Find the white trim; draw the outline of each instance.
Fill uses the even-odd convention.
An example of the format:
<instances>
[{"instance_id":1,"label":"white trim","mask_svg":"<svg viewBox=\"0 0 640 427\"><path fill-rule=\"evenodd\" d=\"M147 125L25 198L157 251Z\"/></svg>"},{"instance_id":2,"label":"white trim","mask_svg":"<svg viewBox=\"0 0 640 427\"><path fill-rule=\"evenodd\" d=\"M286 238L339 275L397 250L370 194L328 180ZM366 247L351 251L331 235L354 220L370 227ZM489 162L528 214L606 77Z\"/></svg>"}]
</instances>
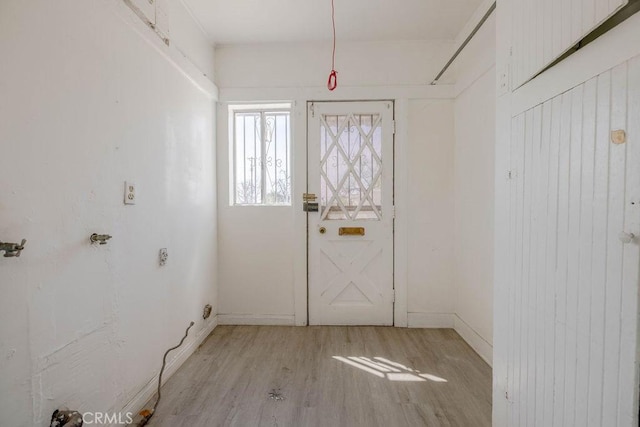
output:
<instances>
[{"instance_id":1,"label":"white trim","mask_svg":"<svg viewBox=\"0 0 640 427\"><path fill-rule=\"evenodd\" d=\"M344 86L333 92L329 92L325 86L319 87L283 87L261 88L244 87L234 88L230 87L220 88L219 99L225 103L244 102L267 101L274 102L280 100L295 99L307 101L349 101L364 100L368 101L383 100L414 99L454 99L455 85L418 85L413 86Z\"/></svg>"},{"instance_id":2,"label":"white trim","mask_svg":"<svg viewBox=\"0 0 640 427\"><path fill-rule=\"evenodd\" d=\"M408 189L408 145L409 141L408 132L409 100L401 99L395 102L394 118L396 123L396 132L394 136L394 147L395 153L394 166L394 280L395 300L394 305L394 327L408 327L408 321Z\"/></svg>"},{"instance_id":3,"label":"white trim","mask_svg":"<svg viewBox=\"0 0 640 427\"><path fill-rule=\"evenodd\" d=\"M248 103L228 104L228 110L235 112L258 112L266 110L270 112L280 112L284 111L289 112L292 110L292 102L266 103L255 103L246 102Z\"/></svg>"},{"instance_id":4,"label":"white trim","mask_svg":"<svg viewBox=\"0 0 640 427\"><path fill-rule=\"evenodd\" d=\"M221 325L257 325L280 326L295 326L295 315L274 315L260 314L256 315L250 314L218 314L218 323Z\"/></svg>"},{"instance_id":5,"label":"white trim","mask_svg":"<svg viewBox=\"0 0 640 427\"><path fill-rule=\"evenodd\" d=\"M293 104L291 125L292 143L291 149L293 177L292 184L292 202L294 213L293 223L294 233L293 277L294 281L293 291L295 320L295 325L305 327L308 323L308 294L307 241L307 213L302 210L302 194L308 192L307 179L307 126L307 100L298 100Z\"/></svg>"},{"instance_id":6,"label":"white trim","mask_svg":"<svg viewBox=\"0 0 640 427\"><path fill-rule=\"evenodd\" d=\"M511 116L514 117L594 77L640 54L640 28L640 13L633 16L596 40L523 86L514 92Z\"/></svg>"},{"instance_id":7,"label":"white trim","mask_svg":"<svg viewBox=\"0 0 640 427\"><path fill-rule=\"evenodd\" d=\"M454 313L454 329L469 345L489 366L493 366L493 346L487 341L458 315Z\"/></svg>"},{"instance_id":8,"label":"white trim","mask_svg":"<svg viewBox=\"0 0 640 427\"><path fill-rule=\"evenodd\" d=\"M467 22L463 28L458 34L455 39L454 53L457 50L485 16L496 0L484 0L476 9L472 16ZM493 14L495 15L495 11Z\"/></svg>"},{"instance_id":9,"label":"white trim","mask_svg":"<svg viewBox=\"0 0 640 427\"><path fill-rule=\"evenodd\" d=\"M421 328L454 329L454 318L452 313L408 313L408 328Z\"/></svg>"},{"instance_id":10,"label":"white trim","mask_svg":"<svg viewBox=\"0 0 640 427\"><path fill-rule=\"evenodd\" d=\"M163 384L165 384L171 377L184 363L206 339L218 325L218 316L214 315L205 327L199 331L194 340L182 348L175 357L167 363L163 377ZM129 402L125 404L122 410L113 412L125 413L130 412L134 414L138 414L157 391L157 385L159 369Z\"/></svg>"},{"instance_id":11,"label":"white trim","mask_svg":"<svg viewBox=\"0 0 640 427\"><path fill-rule=\"evenodd\" d=\"M351 163L347 154L339 144L340 136L350 120L344 122L332 133L325 156L321 152L320 135L322 130L331 128L324 119L324 114L352 116L354 111L377 115L377 119L372 119L371 129L381 128L382 155L388 156L392 167L379 169L372 177L372 183L381 177L383 194L381 205L382 211L393 212L393 128L394 100L383 101L314 102L307 108L311 117L308 121L308 179L309 191L315 193L321 186L322 176L329 185L329 200L318 215L313 214L308 217L309 241L309 323L315 325L333 324L338 325L378 325L393 326L393 217L389 215L383 218L377 210L371 194L372 189L360 181L356 166ZM331 206L336 203L347 218L345 224L356 225L367 225L367 239L373 242L352 261L346 253L342 258L328 236L339 231L335 222L325 222ZM337 153L346 163L347 169L358 183L362 194L360 203L352 214L348 214L346 208L337 196L340 188L345 182L347 175L332 184L321 168L333 149L337 147ZM363 268L381 253L382 257L379 263L379 289L375 289L374 282L367 283L374 288L362 287L362 291L372 304L358 307L356 303L330 307L331 303L352 280L360 287L357 278L364 275ZM324 289L320 253L331 260L339 271L330 289ZM360 154L368 145L375 161L381 165L384 161L376 152L369 137L355 122L363 141L356 155ZM373 222L355 218L363 205L363 200L368 200L378 220ZM328 233L325 237L314 231L321 225L325 225Z\"/></svg>"},{"instance_id":12,"label":"white trim","mask_svg":"<svg viewBox=\"0 0 640 427\"><path fill-rule=\"evenodd\" d=\"M287 203L268 203L264 198L260 202L252 203L238 203L236 199L237 178L236 169L238 165L236 136L237 118L238 114L260 114L260 151L263 157L261 163L266 163L266 150L267 144L265 126L267 113L286 116L289 123L289 137L286 143L289 153L292 153L292 120L293 113L292 109L293 103L289 102L287 103L259 103L231 104L227 104L229 145L228 150L229 156L229 181L230 185L228 199L230 207L291 207L293 202L293 193L289 194L291 202ZM261 172L260 186L261 188L261 194L265 194L268 183L266 179L264 167ZM286 168L287 172L292 171L292 161L290 157ZM242 163L246 165L246 158L244 158Z\"/></svg>"},{"instance_id":13,"label":"white trim","mask_svg":"<svg viewBox=\"0 0 640 427\"><path fill-rule=\"evenodd\" d=\"M500 0L496 12L496 65L497 75L496 130L494 192L494 245L493 332L493 374L492 421L494 427L507 427L509 423L509 410L510 406L508 385L508 352L509 320L507 315L509 304L509 293L508 266L504 261L507 255L509 238L507 224L510 217L509 188L506 172L510 165L510 155L511 121L510 117L512 97L509 89L511 76L510 63L510 55L512 39L513 0Z\"/></svg>"},{"instance_id":14,"label":"white trim","mask_svg":"<svg viewBox=\"0 0 640 427\"><path fill-rule=\"evenodd\" d=\"M213 76L207 76L196 66L172 43L168 46L160 39L156 33L152 30L121 0L109 1L112 11L126 24L141 37L155 50L180 72L207 96L214 100L218 99L219 95L217 86L212 81Z\"/></svg>"}]
</instances>

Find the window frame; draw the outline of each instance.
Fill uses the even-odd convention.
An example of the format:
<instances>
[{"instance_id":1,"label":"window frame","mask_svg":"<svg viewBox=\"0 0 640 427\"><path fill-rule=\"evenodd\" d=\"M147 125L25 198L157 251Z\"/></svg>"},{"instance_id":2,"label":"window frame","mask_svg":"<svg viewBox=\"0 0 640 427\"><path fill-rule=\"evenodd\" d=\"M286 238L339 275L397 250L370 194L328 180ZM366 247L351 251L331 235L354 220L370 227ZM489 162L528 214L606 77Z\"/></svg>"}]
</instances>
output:
<instances>
[{"instance_id":1,"label":"window frame","mask_svg":"<svg viewBox=\"0 0 640 427\"><path fill-rule=\"evenodd\" d=\"M292 133L293 102L280 102L276 103L255 103L237 104L229 105L228 109L229 119L229 148L230 152L229 161L229 177L230 181L229 190L229 205L233 207L291 207L293 203L292 186L292 175L291 171L292 165L292 147L293 131ZM238 114L260 114L260 142L261 162L263 166L266 162L266 148L265 115L269 113L288 113L288 137L286 142L287 162L285 169L288 173L289 201L284 203L267 203L265 195L267 187L266 172L266 168L261 166L261 175L260 186L262 203L239 203L237 200L237 178L236 173L237 163L236 118Z\"/></svg>"}]
</instances>

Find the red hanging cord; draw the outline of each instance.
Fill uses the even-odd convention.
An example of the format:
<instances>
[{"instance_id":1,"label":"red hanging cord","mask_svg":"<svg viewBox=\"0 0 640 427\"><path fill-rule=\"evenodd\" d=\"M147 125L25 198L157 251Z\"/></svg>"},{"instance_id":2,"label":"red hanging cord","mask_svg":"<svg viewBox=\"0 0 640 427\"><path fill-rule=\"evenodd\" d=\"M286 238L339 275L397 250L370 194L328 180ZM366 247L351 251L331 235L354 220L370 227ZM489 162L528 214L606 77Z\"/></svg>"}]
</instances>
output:
<instances>
[{"instance_id":1,"label":"red hanging cord","mask_svg":"<svg viewBox=\"0 0 640 427\"><path fill-rule=\"evenodd\" d=\"M330 91L336 90L337 86L337 73L335 69L335 63L336 41L335 14L334 0L331 0L332 15L333 37L333 41L332 64L332 68L328 79L327 86Z\"/></svg>"}]
</instances>

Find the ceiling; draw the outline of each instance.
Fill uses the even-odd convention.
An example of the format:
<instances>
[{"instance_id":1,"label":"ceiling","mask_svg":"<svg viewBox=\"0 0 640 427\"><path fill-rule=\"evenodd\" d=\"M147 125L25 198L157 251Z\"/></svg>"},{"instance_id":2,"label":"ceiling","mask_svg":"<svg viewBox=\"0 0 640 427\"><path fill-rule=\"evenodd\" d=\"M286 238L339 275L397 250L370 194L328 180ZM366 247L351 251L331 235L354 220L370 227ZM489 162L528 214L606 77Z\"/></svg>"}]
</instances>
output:
<instances>
[{"instance_id":1,"label":"ceiling","mask_svg":"<svg viewBox=\"0 0 640 427\"><path fill-rule=\"evenodd\" d=\"M331 0L182 0L215 44L301 42L323 42L331 39ZM449 40L453 40L483 0L335 0L337 39L344 41Z\"/></svg>"}]
</instances>

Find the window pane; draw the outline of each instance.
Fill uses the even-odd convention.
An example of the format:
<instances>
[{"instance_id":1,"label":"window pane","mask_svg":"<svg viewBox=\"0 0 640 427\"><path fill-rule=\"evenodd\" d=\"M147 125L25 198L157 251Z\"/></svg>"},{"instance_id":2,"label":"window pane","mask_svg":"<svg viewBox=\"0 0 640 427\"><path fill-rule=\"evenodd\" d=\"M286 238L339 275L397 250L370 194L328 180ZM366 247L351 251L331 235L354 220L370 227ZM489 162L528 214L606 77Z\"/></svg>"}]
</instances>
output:
<instances>
[{"instance_id":1,"label":"window pane","mask_svg":"<svg viewBox=\"0 0 640 427\"><path fill-rule=\"evenodd\" d=\"M382 177L382 159L381 144L382 138L381 119L379 115L350 114L348 115L333 116L327 115L322 117L321 126L321 202L323 219L371 219L378 220L382 218L381 195Z\"/></svg>"},{"instance_id":2,"label":"window pane","mask_svg":"<svg viewBox=\"0 0 640 427\"><path fill-rule=\"evenodd\" d=\"M285 204L291 204L290 147L290 111L255 110L245 111L239 110L233 112L234 122L234 157L233 172L235 180L235 204L262 204L266 205ZM247 110L247 105L242 107Z\"/></svg>"},{"instance_id":3,"label":"window pane","mask_svg":"<svg viewBox=\"0 0 640 427\"><path fill-rule=\"evenodd\" d=\"M289 130L289 113L265 113L264 117L265 123L265 157L266 197L265 204L290 204L291 200L289 168L289 141L290 137Z\"/></svg>"},{"instance_id":4,"label":"window pane","mask_svg":"<svg viewBox=\"0 0 640 427\"><path fill-rule=\"evenodd\" d=\"M262 203L262 194L261 190L262 174L261 133L261 115L258 113L238 113L235 115L236 129L236 159L235 172L236 196L235 201L239 204L258 204Z\"/></svg>"}]
</instances>

